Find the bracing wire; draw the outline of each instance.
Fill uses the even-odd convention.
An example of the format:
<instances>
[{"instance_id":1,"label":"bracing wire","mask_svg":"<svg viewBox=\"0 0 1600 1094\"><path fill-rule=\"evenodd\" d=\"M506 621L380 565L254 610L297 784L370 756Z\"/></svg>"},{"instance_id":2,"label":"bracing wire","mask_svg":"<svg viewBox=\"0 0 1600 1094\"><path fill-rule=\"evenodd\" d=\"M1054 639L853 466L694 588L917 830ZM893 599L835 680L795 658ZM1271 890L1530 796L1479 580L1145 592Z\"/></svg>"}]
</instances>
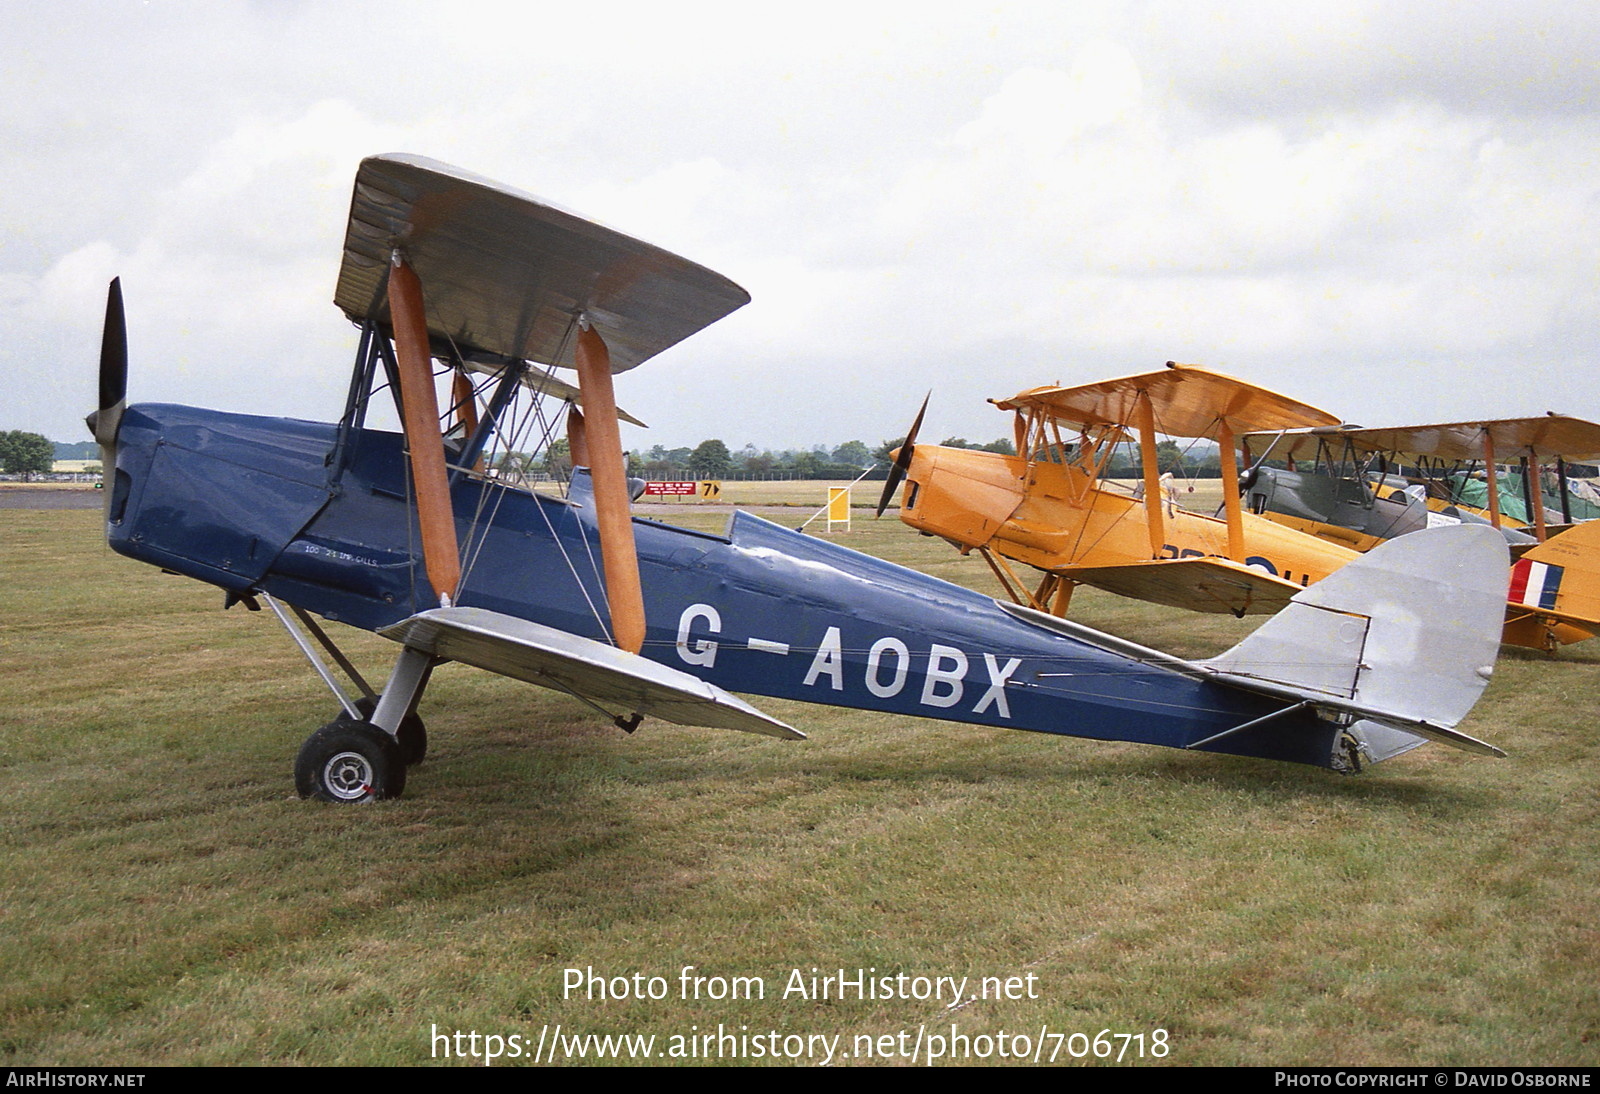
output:
<instances>
[{"instance_id":1,"label":"bracing wire","mask_svg":"<svg viewBox=\"0 0 1600 1094\"><path fill-rule=\"evenodd\" d=\"M517 452L547 452L559 426L559 415L547 414L544 396L520 386L512 401L489 426L493 431L491 459ZM546 503L538 497L533 485L519 468L520 485L534 496L536 511L601 632L611 638L607 614L602 612L592 587L593 580L584 574L553 525ZM500 507L510 487L503 486L498 489L481 491L468 532L463 561L462 588L466 588L500 513ZM590 575L597 579L599 569L586 529L580 520L578 527L583 539ZM577 330L577 317L572 317L552 359L559 360L565 352ZM474 390L474 399L493 382L492 378Z\"/></svg>"}]
</instances>

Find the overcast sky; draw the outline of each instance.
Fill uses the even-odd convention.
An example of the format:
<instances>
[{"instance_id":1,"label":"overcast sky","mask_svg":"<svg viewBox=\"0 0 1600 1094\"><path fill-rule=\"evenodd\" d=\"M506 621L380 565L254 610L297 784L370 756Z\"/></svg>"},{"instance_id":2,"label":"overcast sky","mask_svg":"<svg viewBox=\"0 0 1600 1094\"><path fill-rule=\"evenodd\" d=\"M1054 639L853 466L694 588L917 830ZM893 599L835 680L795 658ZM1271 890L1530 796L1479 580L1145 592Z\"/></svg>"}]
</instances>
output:
<instances>
[{"instance_id":1,"label":"overcast sky","mask_svg":"<svg viewBox=\"0 0 1600 1094\"><path fill-rule=\"evenodd\" d=\"M1586 0L1167 2L672 4L71 1L10 5L0 46L4 153L0 165L0 426L84 440L107 280L121 274L130 312L131 398L324 419L337 416L356 333L331 302L354 168L364 155L397 150L431 156L529 191L714 268L750 290L751 305L618 380L619 401L653 428L624 431L625 444L797 447L896 437L932 388L926 438L1009 436L1009 419L983 401L1046 382L1087 382L1185 360L1240 375L1369 426L1560 411L1600 421L1600 93L1600 6Z\"/></svg>"}]
</instances>

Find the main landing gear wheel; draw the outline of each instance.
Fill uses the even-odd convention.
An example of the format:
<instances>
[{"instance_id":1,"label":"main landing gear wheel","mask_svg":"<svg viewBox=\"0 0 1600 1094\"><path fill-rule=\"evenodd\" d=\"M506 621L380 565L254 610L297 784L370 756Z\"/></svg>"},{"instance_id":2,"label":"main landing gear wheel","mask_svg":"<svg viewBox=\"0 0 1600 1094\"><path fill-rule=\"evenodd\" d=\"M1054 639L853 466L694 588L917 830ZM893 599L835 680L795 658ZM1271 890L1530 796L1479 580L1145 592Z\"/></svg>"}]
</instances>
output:
<instances>
[{"instance_id":1,"label":"main landing gear wheel","mask_svg":"<svg viewBox=\"0 0 1600 1094\"><path fill-rule=\"evenodd\" d=\"M296 788L301 798L313 798L334 803L351 804L400 797L406 780L406 767L400 746L389 734L369 723L339 719L315 731L301 747L295 762Z\"/></svg>"},{"instance_id":2,"label":"main landing gear wheel","mask_svg":"<svg viewBox=\"0 0 1600 1094\"><path fill-rule=\"evenodd\" d=\"M424 720L414 712L405 716L398 728L397 738L406 766L414 766L422 762L427 753L427 736ZM370 719L376 708L376 703L370 698L363 697L355 701L356 707L365 719Z\"/></svg>"}]
</instances>

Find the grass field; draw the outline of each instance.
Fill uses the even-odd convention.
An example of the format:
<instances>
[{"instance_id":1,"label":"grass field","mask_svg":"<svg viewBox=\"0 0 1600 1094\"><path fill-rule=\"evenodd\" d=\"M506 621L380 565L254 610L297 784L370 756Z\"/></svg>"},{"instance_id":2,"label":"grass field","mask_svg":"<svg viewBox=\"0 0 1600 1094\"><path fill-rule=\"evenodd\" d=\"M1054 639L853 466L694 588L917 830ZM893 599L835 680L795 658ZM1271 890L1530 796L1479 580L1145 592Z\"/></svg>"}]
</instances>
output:
<instances>
[{"instance_id":1,"label":"grass field","mask_svg":"<svg viewBox=\"0 0 1600 1094\"><path fill-rule=\"evenodd\" d=\"M999 1033L1023 1034L1065 1063L1102 1031L1143 1036L1104 1043L1155 1064L1595 1064L1600 1061L1600 852L1597 848L1599 651L1577 646L1555 659L1509 651L1465 730L1507 748L1509 760L1484 760L1432 745L1350 779L1310 768L758 701L812 736L800 744L649 723L629 738L574 701L455 666L439 670L424 705L432 749L401 800L347 809L297 801L289 775L293 752L333 705L269 615L221 610L221 593L108 554L94 512L4 511L0 524L0 1064L416 1064L432 1059L436 1030L538 1040L542 1032L654 1035L657 1056L707 1031L785 1037L838 1036L833 1063L858 1064L882 1036L963 1033L998 1063ZM838 974L1019 978L1036 997L984 999L950 1011L939 1001L785 998L792 970ZM1079 591L1075 617L1186 656L1223 649L1250 624L1175 613ZM984 566L888 520L859 520L843 542L983 589ZM598 1000L563 992L565 970L661 978L664 1000ZM765 999L682 998L681 968L706 977L760 979ZM375 672L392 646L344 632ZM722 515L686 507L683 523L719 527ZM797 1063L822 1062L826 1045L813 1039Z\"/></svg>"}]
</instances>

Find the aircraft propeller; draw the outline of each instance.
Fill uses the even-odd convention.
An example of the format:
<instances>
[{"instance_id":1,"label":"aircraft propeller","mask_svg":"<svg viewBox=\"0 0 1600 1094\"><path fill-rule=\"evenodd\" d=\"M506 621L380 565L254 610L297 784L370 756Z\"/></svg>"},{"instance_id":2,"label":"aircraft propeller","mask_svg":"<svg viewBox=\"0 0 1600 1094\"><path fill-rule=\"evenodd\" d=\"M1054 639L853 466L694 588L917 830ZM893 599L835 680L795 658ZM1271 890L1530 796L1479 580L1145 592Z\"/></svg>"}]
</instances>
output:
<instances>
[{"instance_id":1,"label":"aircraft propeller","mask_svg":"<svg viewBox=\"0 0 1600 1094\"><path fill-rule=\"evenodd\" d=\"M1280 431L1275 438L1244 472L1240 473L1238 480L1238 487L1241 494L1248 492L1255 484L1264 465L1278 442L1283 436L1285 431Z\"/></svg>"},{"instance_id":2,"label":"aircraft propeller","mask_svg":"<svg viewBox=\"0 0 1600 1094\"><path fill-rule=\"evenodd\" d=\"M1241 493L1246 492L1255 485L1260 471L1267 457L1263 455L1254 461L1252 465L1238 477L1238 485Z\"/></svg>"},{"instance_id":3,"label":"aircraft propeller","mask_svg":"<svg viewBox=\"0 0 1600 1094\"><path fill-rule=\"evenodd\" d=\"M905 477L913 457L916 437L920 429L931 395L930 390L917 414L905 439L899 447L897 456L890 469L875 515L881 517L893 499L895 492Z\"/></svg>"},{"instance_id":4,"label":"aircraft propeller","mask_svg":"<svg viewBox=\"0 0 1600 1094\"><path fill-rule=\"evenodd\" d=\"M126 402L128 363L127 334L123 300L119 278L114 278L109 285L99 366L99 396L97 409L86 418L86 423L101 448L102 478L106 506L109 511L115 469L116 443Z\"/></svg>"}]
</instances>

